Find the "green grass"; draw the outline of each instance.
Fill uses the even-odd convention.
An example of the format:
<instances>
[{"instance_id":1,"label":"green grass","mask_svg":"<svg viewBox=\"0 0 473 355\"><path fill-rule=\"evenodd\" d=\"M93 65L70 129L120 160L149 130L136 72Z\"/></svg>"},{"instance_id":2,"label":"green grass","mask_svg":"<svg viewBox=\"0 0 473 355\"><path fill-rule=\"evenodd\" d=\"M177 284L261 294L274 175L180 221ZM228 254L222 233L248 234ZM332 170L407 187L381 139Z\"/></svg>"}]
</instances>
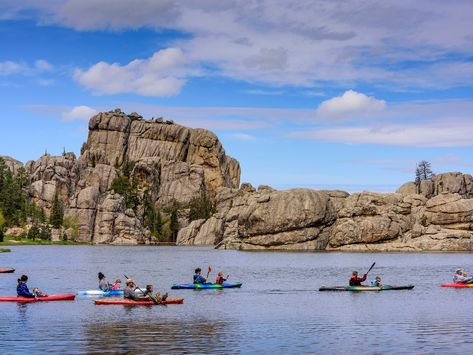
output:
<instances>
[{"instance_id":1,"label":"green grass","mask_svg":"<svg viewBox=\"0 0 473 355\"><path fill-rule=\"evenodd\" d=\"M0 248L0 252L11 252L11 250L7 248Z\"/></svg>"},{"instance_id":2,"label":"green grass","mask_svg":"<svg viewBox=\"0 0 473 355\"><path fill-rule=\"evenodd\" d=\"M41 240L37 239L35 240L25 239L21 239L13 237L5 236L4 241L5 242L0 242L0 246L6 246L29 245L83 245L92 244L90 243L84 242L64 241L60 241L54 242L47 240Z\"/></svg>"}]
</instances>

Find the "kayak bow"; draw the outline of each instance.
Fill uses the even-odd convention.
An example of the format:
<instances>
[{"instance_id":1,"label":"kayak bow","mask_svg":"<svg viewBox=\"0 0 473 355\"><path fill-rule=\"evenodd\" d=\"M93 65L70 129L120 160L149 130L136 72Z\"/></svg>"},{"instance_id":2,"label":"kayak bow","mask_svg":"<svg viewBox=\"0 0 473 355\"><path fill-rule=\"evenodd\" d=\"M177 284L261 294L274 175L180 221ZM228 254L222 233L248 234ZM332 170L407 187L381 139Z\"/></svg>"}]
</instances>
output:
<instances>
[{"instance_id":1,"label":"kayak bow","mask_svg":"<svg viewBox=\"0 0 473 355\"><path fill-rule=\"evenodd\" d=\"M15 269L11 268L0 268L0 273L12 273L16 270Z\"/></svg>"}]
</instances>

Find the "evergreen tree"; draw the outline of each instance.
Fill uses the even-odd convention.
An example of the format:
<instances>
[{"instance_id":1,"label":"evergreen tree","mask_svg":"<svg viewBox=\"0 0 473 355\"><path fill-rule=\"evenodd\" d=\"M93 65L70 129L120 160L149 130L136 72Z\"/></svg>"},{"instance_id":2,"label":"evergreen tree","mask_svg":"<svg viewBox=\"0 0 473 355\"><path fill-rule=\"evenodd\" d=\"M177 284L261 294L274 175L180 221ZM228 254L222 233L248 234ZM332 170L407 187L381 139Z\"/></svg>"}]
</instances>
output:
<instances>
[{"instance_id":1,"label":"evergreen tree","mask_svg":"<svg viewBox=\"0 0 473 355\"><path fill-rule=\"evenodd\" d=\"M53 204L51 211L49 223L55 228L60 228L63 222L63 219L64 215L62 205L59 199L57 194L56 194L54 199Z\"/></svg>"},{"instance_id":2,"label":"evergreen tree","mask_svg":"<svg viewBox=\"0 0 473 355\"><path fill-rule=\"evenodd\" d=\"M200 219L206 219L210 218L215 211L215 209L210 199L204 191L202 191L199 197L192 199L189 204L189 221Z\"/></svg>"},{"instance_id":3,"label":"evergreen tree","mask_svg":"<svg viewBox=\"0 0 473 355\"><path fill-rule=\"evenodd\" d=\"M146 190L143 195L144 224L151 232L154 236L159 237L162 235L162 224L163 226L162 217L160 211L157 209L152 200L148 190Z\"/></svg>"},{"instance_id":4,"label":"evergreen tree","mask_svg":"<svg viewBox=\"0 0 473 355\"><path fill-rule=\"evenodd\" d=\"M0 211L0 242L3 242L4 240L3 226L5 223L5 219L1 210Z\"/></svg>"},{"instance_id":5,"label":"evergreen tree","mask_svg":"<svg viewBox=\"0 0 473 355\"><path fill-rule=\"evenodd\" d=\"M177 240L177 235L179 230L179 226L178 213L180 206L178 202L174 199L173 199L170 205L167 209L167 210L170 215L170 223L171 237L171 241L174 242Z\"/></svg>"},{"instance_id":6,"label":"evergreen tree","mask_svg":"<svg viewBox=\"0 0 473 355\"><path fill-rule=\"evenodd\" d=\"M432 170L430 162L423 160L416 164L415 178L415 182L418 186L419 185L421 180L431 180L435 175Z\"/></svg>"}]
</instances>

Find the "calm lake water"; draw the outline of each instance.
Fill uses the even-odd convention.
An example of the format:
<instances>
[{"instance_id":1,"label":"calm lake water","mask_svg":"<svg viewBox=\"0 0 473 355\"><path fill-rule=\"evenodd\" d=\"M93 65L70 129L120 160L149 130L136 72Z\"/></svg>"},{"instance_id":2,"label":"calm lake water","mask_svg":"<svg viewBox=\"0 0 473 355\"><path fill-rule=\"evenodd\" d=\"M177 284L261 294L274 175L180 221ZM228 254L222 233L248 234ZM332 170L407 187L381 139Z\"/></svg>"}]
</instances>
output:
<instances>
[{"instance_id":1,"label":"calm lake water","mask_svg":"<svg viewBox=\"0 0 473 355\"><path fill-rule=\"evenodd\" d=\"M47 353L212 354L309 354L360 353L364 354L409 353L413 354L470 353L473 345L473 289L448 289L439 287L440 283L450 282L455 268L460 266L473 272L473 258L471 254L403 254L256 252L220 251L208 248L186 247L49 246L11 246L12 253L0 253L0 267L14 266L17 270L14 274L0 274L0 295L16 295L16 280L22 274L28 274L30 289L36 286L50 294L97 288L97 272L102 271L111 281L126 274L142 285L152 282L159 291L169 291L170 296L185 297L184 305L152 306L95 306L92 298L83 297L71 302L57 302L26 304L0 303L0 354ZM385 284L416 284L415 289L406 291L352 293L348 292L318 292L321 285L344 285L353 270L366 271L373 261L377 263L370 276L381 275ZM205 271L208 265L212 266L212 277L220 269L231 275L229 281L243 281L242 289L210 290L169 290L173 283L191 282L194 268L200 266Z\"/></svg>"}]
</instances>

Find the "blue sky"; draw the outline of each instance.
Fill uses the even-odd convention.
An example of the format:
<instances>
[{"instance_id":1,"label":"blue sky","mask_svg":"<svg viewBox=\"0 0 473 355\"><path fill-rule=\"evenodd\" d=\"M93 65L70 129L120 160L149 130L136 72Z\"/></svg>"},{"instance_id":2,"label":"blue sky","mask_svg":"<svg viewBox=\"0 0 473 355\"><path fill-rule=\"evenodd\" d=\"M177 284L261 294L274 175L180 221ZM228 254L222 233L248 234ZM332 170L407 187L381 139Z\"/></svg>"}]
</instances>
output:
<instances>
[{"instance_id":1,"label":"blue sky","mask_svg":"<svg viewBox=\"0 0 473 355\"><path fill-rule=\"evenodd\" d=\"M60 0L26 1L2 0L0 4L0 97L1 102L0 155L8 155L24 162L37 158L45 152L61 154L64 149L78 153L87 136L87 119L96 112L120 107L126 112L138 112L148 118L162 116L183 125L210 129L218 135L228 154L239 160L242 170L242 182L271 185L276 188L306 187L343 189L351 192L365 190L390 192L413 177L416 161L429 160L436 173L451 171L472 172L473 116L473 1L446 2L434 0L408 1L284 1L272 0L223 2L215 0L188 1L114 0Z\"/></svg>"}]
</instances>

